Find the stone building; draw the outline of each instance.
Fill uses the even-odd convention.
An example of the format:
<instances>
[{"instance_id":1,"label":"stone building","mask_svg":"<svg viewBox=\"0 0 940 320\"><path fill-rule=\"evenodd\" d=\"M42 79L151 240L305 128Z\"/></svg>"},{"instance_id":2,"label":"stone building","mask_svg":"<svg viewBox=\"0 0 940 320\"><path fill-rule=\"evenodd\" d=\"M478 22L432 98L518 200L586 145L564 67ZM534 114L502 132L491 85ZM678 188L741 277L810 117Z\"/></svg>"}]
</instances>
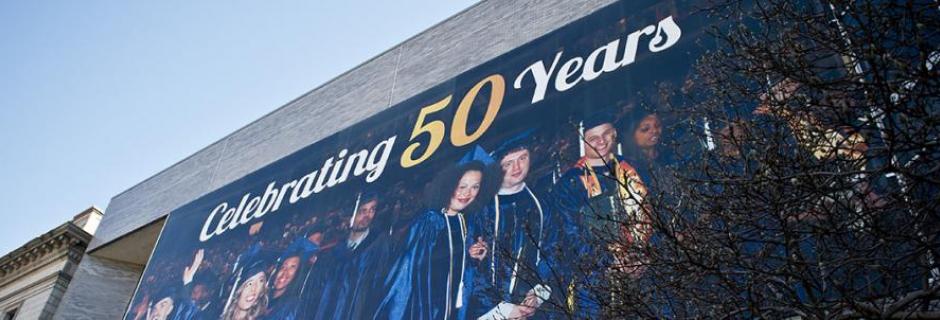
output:
<instances>
[{"instance_id":1,"label":"stone building","mask_svg":"<svg viewBox=\"0 0 940 320\"><path fill-rule=\"evenodd\" d=\"M0 318L7 320L51 319L72 279L74 273L103 216L102 212L97 207L91 207L78 214L71 220L39 236L0 258Z\"/></svg>"}]
</instances>

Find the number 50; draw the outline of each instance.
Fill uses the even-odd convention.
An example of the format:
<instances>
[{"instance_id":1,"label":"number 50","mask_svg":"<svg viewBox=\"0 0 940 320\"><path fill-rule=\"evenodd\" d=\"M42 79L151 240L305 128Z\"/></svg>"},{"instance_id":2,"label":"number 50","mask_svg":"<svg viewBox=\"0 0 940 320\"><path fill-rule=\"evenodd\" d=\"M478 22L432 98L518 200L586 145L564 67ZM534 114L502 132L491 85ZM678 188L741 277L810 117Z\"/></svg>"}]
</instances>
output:
<instances>
[{"instance_id":1,"label":"number 50","mask_svg":"<svg viewBox=\"0 0 940 320\"><path fill-rule=\"evenodd\" d=\"M451 128L450 142L454 146L462 146L472 143L482 136L493 123L501 105L505 92L505 80L501 75L495 74L483 79L470 89L459 104ZM440 111L449 106L453 95L449 95L443 99L420 109L417 120L409 141L414 141L417 136L428 134L427 146L422 154L415 158L415 152L424 144L416 141L409 145L404 151L401 157L401 167L407 168L417 165L429 158L440 146L446 134L446 124L440 120L435 120L425 123L427 116L432 113ZM473 133L467 133L467 125L470 109L476 97L485 85L489 85L491 89L489 102L483 119L479 127Z\"/></svg>"}]
</instances>

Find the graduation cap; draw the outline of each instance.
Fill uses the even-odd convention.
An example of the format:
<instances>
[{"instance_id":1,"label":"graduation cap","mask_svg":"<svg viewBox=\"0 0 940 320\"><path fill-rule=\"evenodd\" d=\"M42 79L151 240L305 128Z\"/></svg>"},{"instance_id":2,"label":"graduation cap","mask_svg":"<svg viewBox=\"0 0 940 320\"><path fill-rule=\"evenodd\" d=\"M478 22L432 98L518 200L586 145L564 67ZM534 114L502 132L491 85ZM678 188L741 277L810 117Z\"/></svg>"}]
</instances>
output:
<instances>
[{"instance_id":1,"label":"graduation cap","mask_svg":"<svg viewBox=\"0 0 940 320\"><path fill-rule=\"evenodd\" d=\"M253 276L259 273L263 273L266 275L269 260L262 254L256 254L247 259L248 260L243 268L238 272L232 287L236 289L231 290L225 302L222 312L223 315L232 304L237 288L243 284Z\"/></svg>"},{"instance_id":2,"label":"graduation cap","mask_svg":"<svg viewBox=\"0 0 940 320\"><path fill-rule=\"evenodd\" d=\"M329 225L325 222L321 220L314 223L307 228L304 234L305 238L313 234L318 233L325 233L331 229Z\"/></svg>"},{"instance_id":3,"label":"graduation cap","mask_svg":"<svg viewBox=\"0 0 940 320\"><path fill-rule=\"evenodd\" d=\"M353 227L356 216L358 212L361 203L367 203L374 200L378 200L378 195L376 192L369 190L358 193L355 204L353 209L352 214L349 220L349 227L351 228Z\"/></svg>"},{"instance_id":4,"label":"graduation cap","mask_svg":"<svg viewBox=\"0 0 940 320\"><path fill-rule=\"evenodd\" d=\"M505 156L510 153L516 151L523 149L528 149L532 146L534 129L528 129L506 140L491 153L493 159L497 161L501 160Z\"/></svg>"},{"instance_id":5,"label":"graduation cap","mask_svg":"<svg viewBox=\"0 0 940 320\"><path fill-rule=\"evenodd\" d=\"M463 157L461 159L457 164L462 165L469 163L473 161L478 161L488 166L496 161L482 148L478 145L476 145Z\"/></svg>"},{"instance_id":6,"label":"graduation cap","mask_svg":"<svg viewBox=\"0 0 940 320\"><path fill-rule=\"evenodd\" d=\"M610 110L605 108L598 110L586 115L579 124L578 130L579 142L579 156L584 156L586 148L584 140L584 133L589 130L601 125L606 124L614 125L616 121L616 115ZM617 154L622 155L622 146L618 141L617 146Z\"/></svg>"},{"instance_id":7,"label":"graduation cap","mask_svg":"<svg viewBox=\"0 0 940 320\"><path fill-rule=\"evenodd\" d=\"M159 302L165 298L169 298L175 301L177 297L177 289L171 285L167 285L157 290L153 297L151 301L155 302Z\"/></svg>"},{"instance_id":8,"label":"graduation cap","mask_svg":"<svg viewBox=\"0 0 940 320\"><path fill-rule=\"evenodd\" d=\"M358 197L362 204L363 203L370 202L370 201L377 200L378 198L378 193L370 189L366 189L360 193Z\"/></svg>"},{"instance_id":9,"label":"graduation cap","mask_svg":"<svg viewBox=\"0 0 940 320\"><path fill-rule=\"evenodd\" d=\"M278 258L279 263L290 257L296 256L301 258L301 261L307 261L309 257L315 254L319 251L319 246L312 243L304 237L299 237L292 241L288 246L281 254Z\"/></svg>"},{"instance_id":10,"label":"graduation cap","mask_svg":"<svg viewBox=\"0 0 940 320\"><path fill-rule=\"evenodd\" d=\"M193 284L201 284L205 285L209 287L213 287L217 285L218 280L218 276L214 272L207 270L199 270L195 275L193 279Z\"/></svg>"},{"instance_id":11,"label":"graduation cap","mask_svg":"<svg viewBox=\"0 0 940 320\"><path fill-rule=\"evenodd\" d=\"M582 120L580 125L585 129L583 130L588 130L606 123L612 125L615 123L616 117L612 111L606 109L602 109L586 115Z\"/></svg>"},{"instance_id":12,"label":"graduation cap","mask_svg":"<svg viewBox=\"0 0 940 320\"><path fill-rule=\"evenodd\" d=\"M246 266L242 273L242 282L254 275L260 273L265 273L268 266L268 259L258 256L260 257L256 257L246 264Z\"/></svg>"}]
</instances>

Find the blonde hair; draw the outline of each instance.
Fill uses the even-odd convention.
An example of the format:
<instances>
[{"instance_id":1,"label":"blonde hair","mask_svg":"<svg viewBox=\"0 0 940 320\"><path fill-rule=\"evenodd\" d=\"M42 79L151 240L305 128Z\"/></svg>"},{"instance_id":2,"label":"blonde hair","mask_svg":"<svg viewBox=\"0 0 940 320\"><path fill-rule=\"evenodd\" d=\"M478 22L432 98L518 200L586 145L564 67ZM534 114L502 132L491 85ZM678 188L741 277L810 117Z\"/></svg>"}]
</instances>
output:
<instances>
[{"instance_id":1,"label":"blonde hair","mask_svg":"<svg viewBox=\"0 0 940 320\"><path fill-rule=\"evenodd\" d=\"M240 284L236 290L234 296L236 300L232 304L224 313L221 318L225 320L254 320L263 316L267 309L268 301L269 303L267 292L268 288L267 281L267 275L263 270L250 277ZM241 318L235 318L238 307L237 301L241 296L245 288L244 285L252 278L258 274L262 275L263 279L259 285L260 287L259 295L254 304L246 312L245 317Z\"/></svg>"}]
</instances>

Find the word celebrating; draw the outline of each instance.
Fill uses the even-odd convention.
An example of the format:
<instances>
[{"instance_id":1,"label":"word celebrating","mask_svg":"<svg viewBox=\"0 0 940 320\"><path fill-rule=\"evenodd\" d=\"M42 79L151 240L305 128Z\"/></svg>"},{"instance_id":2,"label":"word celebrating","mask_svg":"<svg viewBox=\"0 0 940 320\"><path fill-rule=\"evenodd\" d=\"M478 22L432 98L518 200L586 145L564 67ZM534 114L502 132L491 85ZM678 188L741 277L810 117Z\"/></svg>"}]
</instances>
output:
<instances>
[{"instance_id":1,"label":"word celebrating","mask_svg":"<svg viewBox=\"0 0 940 320\"><path fill-rule=\"evenodd\" d=\"M365 149L347 156L349 150L343 149L337 155L326 160L321 168L301 177L278 186L276 181L269 184L261 195L244 194L237 206L230 206L228 202L219 203L209 214L201 230L199 238L202 242L278 210L286 197L291 204L344 182L350 175L357 176L365 174L366 183L374 182L383 173L397 136L393 136L380 142L370 151ZM616 39L596 49L586 57L575 56L560 64L564 51L557 52L550 66L546 67L545 61L541 60L530 65L517 76L513 84L515 89L520 89L530 73L535 87L531 102L536 103L543 100L549 87L554 87L557 92L565 92L582 82L590 82L605 73L612 72L636 62L640 40L648 37L648 50L654 53L662 51L674 45L681 36L681 29L670 15L654 25L649 25L628 35L623 39ZM403 169L413 167L428 159L440 148L446 136L453 147L460 147L470 144L482 137L495 121L506 94L506 83L504 77L498 73L485 77L466 92L458 105L448 133L447 124L442 120L428 120L429 116L450 106L453 94L420 109L407 146L401 154L400 164ZM489 87L489 99L480 125L472 132L467 132L470 112L477 97L485 87Z\"/></svg>"},{"instance_id":2,"label":"word celebrating","mask_svg":"<svg viewBox=\"0 0 940 320\"><path fill-rule=\"evenodd\" d=\"M199 237L200 241L204 242L215 236L260 218L279 209L285 197L292 204L341 183L345 182L350 175L359 176L366 173L365 180L368 184L375 181L383 174L397 135L380 142L370 151L364 149L350 155L347 159L348 150L344 149L339 152L337 156L326 159L321 169L315 170L300 178L283 184L278 187L276 181L269 183L263 194L252 196L251 192L244 195L237 206L230 206L227 202L223 202L216 206L209 214L201 230Z\"/></svg>"},{"instance_id":3,"label":"word celebrating","mask_svg":"<svg viewBox=\"0 0 940 320\"><path fill-rule=\"evenodd\" d=\"M569 59L558 68L558 64L562 57L564 51L557 52L550 66L546 68L544 61L540 60L527 67L517 77L514 82L514 89L521 89L526 75L531 74L534 81L535 87L531 103L536 103L544 99L547 89L551 83L558 92L564 92L579 84L582 80L586 82L594 80L604 73L612 72L635 62L641 37L655 35L649 39L648 47L649 51L654 53L662 51L674 45L681 36L681 30L671 15L658 22L656 26L650 25L628 35L625 42L621 46L621 39L616 39L603 46L596 49L585 58L578 56Z\"/></svg>"}]
</instances>

